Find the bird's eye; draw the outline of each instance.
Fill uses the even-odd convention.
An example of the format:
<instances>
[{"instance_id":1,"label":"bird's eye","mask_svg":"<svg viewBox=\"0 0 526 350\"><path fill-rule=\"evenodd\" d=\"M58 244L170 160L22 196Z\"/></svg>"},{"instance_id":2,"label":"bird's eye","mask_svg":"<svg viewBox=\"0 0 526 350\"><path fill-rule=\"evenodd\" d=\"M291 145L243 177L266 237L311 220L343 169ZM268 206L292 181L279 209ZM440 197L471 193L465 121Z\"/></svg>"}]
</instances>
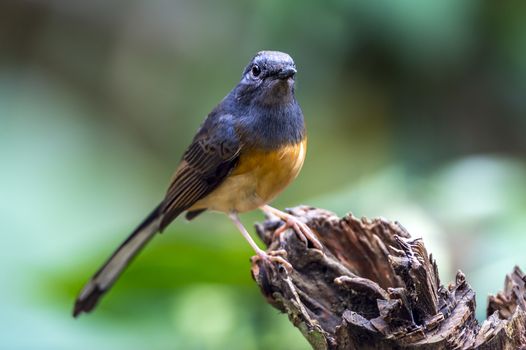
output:
<instances>
[{"instance_id":1,"label":"bird's eye","mask_svg":"<svg viewBox=\"0 0 526 350\"><path fill-rule=\"evenodd\" d=\"M254 77L258 77L260 75L261 71L260 67L258 65L254 65L251 70L251 72Z\"/></svg>"}]
</instances>

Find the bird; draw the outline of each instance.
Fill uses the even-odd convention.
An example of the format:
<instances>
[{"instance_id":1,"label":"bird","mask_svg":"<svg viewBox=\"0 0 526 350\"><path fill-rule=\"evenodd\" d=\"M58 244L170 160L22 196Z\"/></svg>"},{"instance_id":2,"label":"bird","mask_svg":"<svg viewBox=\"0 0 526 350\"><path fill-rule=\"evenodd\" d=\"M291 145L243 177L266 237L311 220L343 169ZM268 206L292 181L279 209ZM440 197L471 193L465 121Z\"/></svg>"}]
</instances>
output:
<instances>
[{"instance_id":1,"label":"bird","mask_svg":"<svg viewBox=\"0 0 526 350\"><path fill-rule=\"evenodd\" d=\"M285 222L274 234L280 235L291 227L302 240L314 248L321 249L321 244L309 227L299 219L268 204L297 177L304 162L307 148L307 138L304 117L295 95L296 65L289 54L277 51L259 51L250 61L243 71L240 81L208 115L197 131L176 169L163 199L148 216L144 219L82 288L75 301L73 312L74 317L93 310L100 299L113 285L131 261L151 239L156 234L161 232L176 218L183 213L189 221L207 210L226 213L256 253L255 258L288 266L288 262L280 255L267 253L258 246L239 219L239 214L258 209L270 216L275 216Z\"/></svg>"}]
</instances>

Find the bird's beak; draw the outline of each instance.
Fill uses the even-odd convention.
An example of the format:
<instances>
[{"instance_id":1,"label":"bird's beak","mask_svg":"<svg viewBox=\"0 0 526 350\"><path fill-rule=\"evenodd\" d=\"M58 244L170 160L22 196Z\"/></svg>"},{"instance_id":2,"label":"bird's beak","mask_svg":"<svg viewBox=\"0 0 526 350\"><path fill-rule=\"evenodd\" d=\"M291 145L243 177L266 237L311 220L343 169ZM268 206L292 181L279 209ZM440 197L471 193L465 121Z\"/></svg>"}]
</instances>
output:
<instances>
[{"instance_id":1,"label":"bird's beak","mask_svg":"<svg viewBox=\"0 0 526 350\"><path fill-rule=\"evenodd\" d=\"M277 75L278 78L281 79L287 79L292 77L296 74L297 70L295 68L291 67L285 67L281 69L280 70Z\"/></svg>"}]
</instances>

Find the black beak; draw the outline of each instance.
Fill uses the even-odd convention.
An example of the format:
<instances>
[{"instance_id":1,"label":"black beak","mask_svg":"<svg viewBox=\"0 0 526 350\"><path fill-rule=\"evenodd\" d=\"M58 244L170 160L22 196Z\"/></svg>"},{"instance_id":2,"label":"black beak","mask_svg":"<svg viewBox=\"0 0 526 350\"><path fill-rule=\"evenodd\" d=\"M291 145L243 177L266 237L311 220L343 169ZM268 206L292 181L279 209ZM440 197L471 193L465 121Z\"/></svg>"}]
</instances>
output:
<instances>
[{"instance_id":1,"label":"black beak","mask_svg":"<svg viewBox=\"0 0 526 350\"><path fill-rule=\"evenodd\" d=\"M278 78L281 79L287 79L292 77L296 74L297 70L295 68L291 67L287 67L280 69L280 70L277 75Z\"/></svg>"}]
</instances>

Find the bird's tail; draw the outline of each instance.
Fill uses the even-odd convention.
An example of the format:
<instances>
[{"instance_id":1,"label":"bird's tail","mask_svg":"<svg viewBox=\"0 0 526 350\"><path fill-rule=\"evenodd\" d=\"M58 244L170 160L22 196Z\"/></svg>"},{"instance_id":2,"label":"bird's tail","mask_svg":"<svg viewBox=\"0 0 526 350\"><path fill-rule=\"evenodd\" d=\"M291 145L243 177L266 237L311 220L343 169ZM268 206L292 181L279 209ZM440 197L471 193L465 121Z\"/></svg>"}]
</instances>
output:
<instances>
[{"instance_id":1,"label":"bird's tail","mask_svg":"<svg viewBox=\"0 0 526 350\"><path fill-rule=\"evenodd\" d=\"M101 296L108 291L130 262L157 232L163 229L160 227L162 218L161 213L162 203L152 211L152 212L132 233L118 248L107 261L90 280L84 287L78 296L76 300L73 312L74 318L83 312L89 312L96 306Z\"/></svg>"}]
</instances>

